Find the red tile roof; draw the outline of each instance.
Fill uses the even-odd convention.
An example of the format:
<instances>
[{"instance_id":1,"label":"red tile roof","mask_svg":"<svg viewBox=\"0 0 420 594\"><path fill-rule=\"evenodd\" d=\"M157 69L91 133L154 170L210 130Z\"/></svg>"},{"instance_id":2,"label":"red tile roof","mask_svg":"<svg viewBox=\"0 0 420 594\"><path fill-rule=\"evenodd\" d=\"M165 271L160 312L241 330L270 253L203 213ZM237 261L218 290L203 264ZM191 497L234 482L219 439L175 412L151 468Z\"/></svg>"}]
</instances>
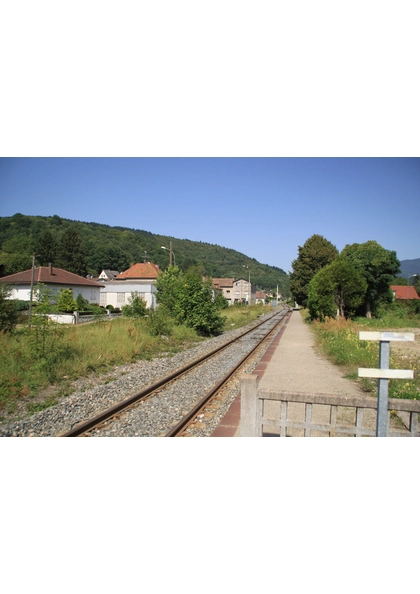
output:
<instances>
[{"instance_id":1,"label":"red tile roof","mask_svg":"<svg viewBox=\"0 0 420 594\"><path fill-rule=\"evenodd\" d=\"M228 287L233 287L233 283L234 279L232 278L214 278L213 277L212 282L213 287L217 288Z\"/></svg>"},{"instance_id":2,"label":"red tile roof","mask_svg":"<svg viewBox=\"0 0 420 594\"><path fill-rule=\"evenodd\" d=\"M115 277L115 280L142 279L157 279L159 272L159 266L148 262L135 264L125 271Z\"/></svg>"},{"instance_id":3,"label":"red tile roof","mask_svg":"<svg viewBox=\"0 0 420 594\"><path fill-rule=\"evenodd\" d=\"M393 291L395 298L396 299L401 299L405 300L410 299L420 299L414 287L410 285L411 286L391 286L391 290Z\"/></svg>"},{"instance_id":4,"label":"red tile roof","mask_svg":"<svg viewBox=\"0 0 420 594\"><path fill-rule=\"evenodd\" d=\"M81 285L95 287L101 287L102 285L94 281L59 268L53 267L43 267L41 266L34 269L34 284L41 283L49 284L72 285ZM0 278L0 282L12 285L31 284L32 269L31 269Z\"/></svg>"}]
</instances>

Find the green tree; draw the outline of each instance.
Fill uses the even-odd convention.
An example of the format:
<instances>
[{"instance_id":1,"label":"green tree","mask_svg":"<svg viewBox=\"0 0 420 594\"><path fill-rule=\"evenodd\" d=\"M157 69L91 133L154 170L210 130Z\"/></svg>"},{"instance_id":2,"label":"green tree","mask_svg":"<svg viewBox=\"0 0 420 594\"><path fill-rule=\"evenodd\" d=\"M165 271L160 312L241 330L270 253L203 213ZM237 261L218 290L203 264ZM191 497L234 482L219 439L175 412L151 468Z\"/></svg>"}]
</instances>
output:
<instances>
[{"instance_id":1,"label":"green tree","mask_svg":"<svg viewBox=\"0 0 420 594\"><path fill-rule=\"evenodd\" d=\"M172 266L165 271L160 272L156 281L156 290L157 288L156 298L157 302L163 306L171 316L173 319L181 318L183 314L181 307L181 299L183 288L184 276L180 269L176 266Z\"/></svg>"},{"instance_id":2,"label":"green tree","mask_svg":"<svg viewBox=\"0 0 420 594\"><path fill-rule=\"evenodd\" d=\"M77 304L73 297L73 293L71 289L64 289L60 291L57 307L59 311L69 313L74 312L77 308Z\"/></svg>"},{"instance_id":3,"label":"green tree","mask_svg":"<svg viewBox=\"0 0 420 594\"><path fill-rule=\"evenodd\" d=\"M170 314L177 322L193 328L200 334L208 336L218 333L223 329L225 318L220 315L220 308L213 300L213 293L210 280L203 280L203 272L200 266L190 268L185 274L177 267L173 266L164 272L160 273L156 283L157 291L157 300Z\"/></svg>"},{"instance_id":4,"label":"green tree","mask_svg":"<svg viewBox=\"0 0 420 594\"><path fill-rule=\"evenodd\" d=\"M19 234L3 242L2 248L0 252L0 258L6 275L12 274L26 270L30 268L32 264L32 258L31 241L29 236Z\"/></svg>"},{"instance_id":5,"label":"green tree","mask_svg":"<svg viewBox=\"0 0 420 594\"><path fill-rule=\"evenodd\" d=\"M58 245L57 256L58 262L57 266L63 269L78 275L83 276L87 275L86 257L79 233L72 227L65 230Z\"/></svg>"},{"instance_id":6,"label":"green tree","mask_svg":"<svg viewBox=\"0 0 420 594\"><path fill-rule=\"evenodd\" d=\"M12 332L18 323L19 312L16 300L11 299L12 287L0 282L0 332Z\"/></svg>"},{"instance_id":7,"label":"green tree","mask_svg":"<svg viewBox=\"0 0 420 594\"><path fill-rule=\"evenodd\" d=\"M76 299L77 311L85 311L88 309L89 305L89 304L88 300L83 297L82 294L83 293L79 293Z\"/></svg>"},{"instance_id":8,"label":"green tree","mask_svg":"<svg viewBox=\"0 0 420 594\"><path fill-rule=\"evenodd\" d=\"M116 244L107 245L95 244L91 240L89 243L89 253L86 259L88 268L95 271L95 274L99 274L103 269L114 270L121 272L129 268L132 258L130 254L122 249Z\"/></svg>"},{"instance_id":9,"label":"green tree","mask_svg":"<svg viewBox=\"0 0 420 594\"><path fill-rule=\"evenodd\" d=\"M199 268L192 267L185 273L185 281L182 290L180 303L183 315L182 320L188 326L193 328L200 334L207 336L213 335L218 333L223 329L225 318L220 315L218 306L213 300L213 293L210 279L203 281Z\"/></svg>"},{"instance_id":10,"label":"green tree","mask_svg":"<svg viewBox=\"0 0 420 594\"><path fill-rule=\"evenodd\" d=\"M223 295L221 292L218 292L214 300L214 302L217 308L221 310L223 309L227 309L229 306L229 304L227 300Z\"/></svg>"},{"instance_id":11,"label":"green tree","mask_svg":"<svg viewBox=\"0 0 420 594\"><path fill-rule=\"evenodd\" d=\"M325 317L335 317L337 310L340 317L348 317L352 315L363 302L367 287L367 283L361 273L355 269L347 259L339 257L319 271L312 279L309 285L308 298L308 309L312 319L325 319Z\"/></svg>"},{"instance_id":12,"label":"green tree","mask_svg":"<svg viewBox=\"0 0 420 594\"><path fill-rule=\"evenodd\" d=\"M375 241L371 240L362 244L356 244L346 245L340 255L347 258L351 263L363 276L367 284L366 292L364 301L361 307L360 313L364 313L368 319L372 317L381 301L392 301L392 295L390 287L395 277L400 271L400 263L396 256L396 252L387 250Z\"/></svg>"},{"instance_id":13,"label":"green tree","mask_svg":"<svg viewBox=\"0 0 420 594\"><path fill-rule=\"evenodd\" d=\"M47 230L40 236L35 243L35 252L37 256L37 262L42 266L47 266L51 263L52 264L56 264L57 252L57 244L51 231Z\"/></svg>"},{"instance_id":14,"label":"green tree","mask_svg":"<svg viewBox=\"0 0 420 594\"><path fill-rule=\"evenodd\" d=\"M322 236L315 234L308 239L303 246L298 248L298 258L292 262L293 271L290 275L290 290L295 300L301 305L307 307L309 284L314 275L325 266L331 263L338 255L338 250L334 245Z\"/></svg>"}]
</instances>

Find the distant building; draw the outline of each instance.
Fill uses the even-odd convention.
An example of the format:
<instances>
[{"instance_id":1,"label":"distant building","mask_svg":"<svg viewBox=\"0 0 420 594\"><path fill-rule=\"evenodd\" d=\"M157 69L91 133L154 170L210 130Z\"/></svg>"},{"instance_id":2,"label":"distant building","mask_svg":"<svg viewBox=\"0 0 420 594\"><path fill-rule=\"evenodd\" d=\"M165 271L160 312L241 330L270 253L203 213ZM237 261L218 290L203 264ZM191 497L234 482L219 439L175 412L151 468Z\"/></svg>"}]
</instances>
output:
<instances>
[{"instance_id":1,"label":"distant building","mask_svg":"<svg viewBox=\"0 0 420 594\"><path fill-rule=\"evenodd\" d=\"M71 289L75 300L80 293L89 303L99 304L102 285L94 281L59 268L50 265L46 267L40 266L34 268L34 278L33 285L34 295L38 290L38 285L42 284L46 286L51 290L53 295L57 295L62 289ZM11 298L26 301L30 300L32 269L31 269L0 278L0 282L13 286Z\"/></svg>"},{"instance_id":2,"label":"distant building","mask_svg":"<svg viewBox=\"0 0 420 594\"><path fill-rule=\"evenodd\" d=\"M255 287L250 282L243 278L239 278L234 280L233 287L234 295L234 303L244 303L251 304L255 303Z\"/></svg>"},{"instance_id":3,"label":"distant building","mask_svg":"<svg viewBox=\"0 0 420 594\"><path fill-rule=\"evenodd\" d=\"M118 271L106 270L102 270L97 280L100 281L104 280L105 281L111 281L115 279L119 274L119 272Z\"/></svg>"},{"instance_id":4,"label":"distant building","mask_svg":"<svg viewBox=\"0 0 420 594\"><path fill-rule=\"evenodd\" d=\"M401 300L405 300L420 299L420 298L415 289L414 286L400 286L391 286L391 289L394 295L394 299Z\"/></svg>"},{"instance_id":5,"label":"distant building","mask_svg":"<svg viewBox=\"0 0 420 594\"><path fill-rule=\"evenodd\" d=\"M221 292L227 301L230 306L233 302L233 286L234 278L212 278L212 285L215 290Z\"/></svg>"},{"instance_id":6,"label":"distant building","mask_svg":"<svg viewBox=\"0 0 420 594\"><path fill-rule=\"evenodd\" d=\"M244 303L251 304L255 303L255 286L244 278L237 279L231 278L212 278L212 284L214 288L222 291L223 295L227 300L230 305L237 303Z\"/></svg>"},{"instance_id":7,"label":"distant building","mask_svg":"<svg viewBox=\"0 0 420 594\"><path fill-rule=\"evenodd\" d=\"M260 303L264 304L265 302L266 295L264 291L256 291L255 296L255 304Z\"/></svg>"}]
</instances>

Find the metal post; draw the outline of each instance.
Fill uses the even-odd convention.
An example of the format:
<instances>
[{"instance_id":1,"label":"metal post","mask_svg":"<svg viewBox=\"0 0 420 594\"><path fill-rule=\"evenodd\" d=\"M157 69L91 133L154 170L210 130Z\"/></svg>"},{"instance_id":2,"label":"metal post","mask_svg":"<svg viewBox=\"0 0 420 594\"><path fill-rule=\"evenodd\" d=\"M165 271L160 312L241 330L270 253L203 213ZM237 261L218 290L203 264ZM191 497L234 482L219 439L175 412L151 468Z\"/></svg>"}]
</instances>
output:
<instances>
[{"instance_id":1,"label":"metal post","mask_svg":"<svg viewBox=\"0 0 420 594\"><path fill-rule=\"evenodd\" d=\"M29 312L28 327L30 330L31 326L31 323L32 305L33 294L34 278L35 258L37 256L33 253L32 259L32 263L31 282L30 295Z\"/></svg>"},{"instance_id":2,"label":"metal post","mask_svg":"<svg viewBox=\"0 0 420 594\"><path fill-rule=\"evenodd\" d=\"M172 241L170 241L170 265L172 268Z\"/></svg>"},{"instance_id":3,"label":"metal post","mask_svg":"<svg viewBox=\"0 0 420 594\"><path fill-rule=\"evenodd\" d=\"M378 396L377 419L376 437L387 437L388 421L388 379L379 378L378 381ZM380 341L379 366L380 369L389 369L390 349L390 341Z\"/></svg>"}]
</instances>

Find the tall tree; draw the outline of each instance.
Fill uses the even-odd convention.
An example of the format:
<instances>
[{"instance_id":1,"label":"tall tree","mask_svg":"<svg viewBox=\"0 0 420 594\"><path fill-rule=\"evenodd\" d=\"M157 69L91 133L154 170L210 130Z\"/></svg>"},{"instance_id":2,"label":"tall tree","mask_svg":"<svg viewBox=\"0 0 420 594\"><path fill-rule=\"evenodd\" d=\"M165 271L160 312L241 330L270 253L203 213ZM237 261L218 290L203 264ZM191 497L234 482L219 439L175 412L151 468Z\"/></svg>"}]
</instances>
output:
<instances>
[{"instance_id":1,"label":"tall tree","mask_svg":"<svg viewBox=\"0 0 420 594\"><path fill-rule=\"evenodd\" d=\"M87 275L86 257L79 233L74 228L70 227L65 230L61 238L57 251L58 261L57 266L73 273L83 276Z\"/></svg>"},{"instance_id":2,"label":"tall tree","mask_svg":"<svg viewBox=\"0 0 420 594\"><path fill-rule=\"evenodd\" d=\"M51 231L47 230L38 238L35 244L35 252L37 256L37 262L42 266L46 266L51 263L52 264L56 264L57 252L57 244Z\"/></svg>"},{"instance_id":3,"label":"tall tree","mask_svg":"<svg viewBox=\"0 0 420 594\"><path fill-rule=\"evenodd\" d=\"M326 317L335 317L337 310L340 317L348 317L352 315L363 302L367 288L367 284L363 276L346 258L338 257L332 262L320 270L312 279L309 285L308 298L308 307L310 315L312 319L323 319Z\"/></svg>"},{"instance_id":4,"label":"tall tree","mask_svg":"<svg viewBox=\"0 0 420 594\"><path fill-rule=\"evenodd\" d=\"M400 263L396 256L396 252L387 250L375 241L371 240L362 244L356 244L346 245L340 254L349 260L352 264L363 276L367 284L367 288L363 306L366 317L371 318L381 300L392 298L390 287L396 274L400 273Z\"/></svg>"},{"instance_id":5,"label":"tall tree","mask_svg":"<svg viewBox=\"0 0 420 594\"><path fill-rule=\"evenodd\" d=\"M309 284L311 280L317 272L330 263L337 257L339 252L335 246L321 235L315 234L307 240L303 246L298 248L298 258L292 262L293 271L290 275L290 290L294 297L297 303L305 307L307 306Z\"/></svg>"}]
</instances>

